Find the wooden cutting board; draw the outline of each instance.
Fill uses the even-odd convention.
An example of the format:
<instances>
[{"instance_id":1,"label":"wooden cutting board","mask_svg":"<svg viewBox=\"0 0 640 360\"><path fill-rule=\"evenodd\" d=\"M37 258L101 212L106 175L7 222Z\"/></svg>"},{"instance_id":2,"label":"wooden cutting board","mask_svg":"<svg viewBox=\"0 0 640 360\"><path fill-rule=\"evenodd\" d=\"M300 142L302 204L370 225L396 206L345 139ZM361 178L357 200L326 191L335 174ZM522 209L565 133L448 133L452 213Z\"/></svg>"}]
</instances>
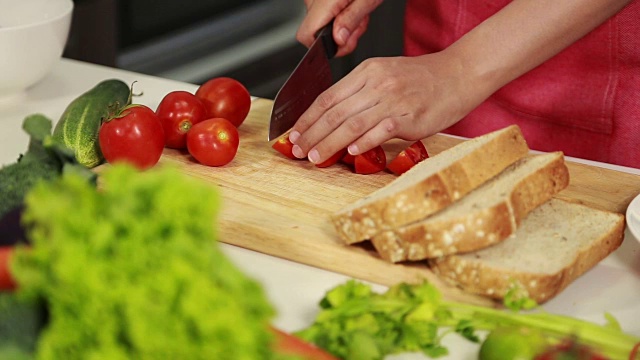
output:
<instances>
[{"instance_id":1,"label":"wooden cutting board","mask_svg":"<svg viewBox=\"0 0 640 360\"><path fill-rule=\"evenodd\" d=\"M329 219L331 213L377 189L395 179L394 175L383 172L371 175L357 175L341 163L321 170L307 161L288 159L276 152L267 141L268 121L272 105L270 100L258 99L253 102L250 114L240 128L240 146L235 159L227 166L216 168L199 165L185 152L165 149L161 162L176 165L186 173L217 186L222 194L223 204L217 221L220 241L294 261L344 274L356 278L388 286L402 281L411 282L427 280L437 285L448 299L490 305L491 301L464 293L441 282L423 263L403 264L391 264L380 259L370 245L348 246L341 243ZM624 212L632 198L640 192L640 177L633 175L569 162L571 185L558 196L616 212ZM432 156L463 140L443 135L436 135L422 141ZM398 140L383 145L389 158L411 143Z\"/></svg>"}]
</instances>

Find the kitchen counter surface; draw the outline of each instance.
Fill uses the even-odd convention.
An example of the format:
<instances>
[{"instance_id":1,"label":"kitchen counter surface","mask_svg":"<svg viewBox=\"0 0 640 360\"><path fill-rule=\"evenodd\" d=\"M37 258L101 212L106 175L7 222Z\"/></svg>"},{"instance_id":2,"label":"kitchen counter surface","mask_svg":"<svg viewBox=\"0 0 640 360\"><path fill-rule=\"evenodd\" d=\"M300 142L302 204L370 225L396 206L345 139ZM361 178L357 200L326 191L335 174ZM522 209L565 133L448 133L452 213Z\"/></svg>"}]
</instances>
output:
<instances>
[{"instance_id":1,"label":"kitchen counter surface","mask_svg":"<svg viewBox=\"0 0 640 360\"><path fill-rule=\"evenodd\" d=\"M130 83L137 81L133 89L140 89L145 93L135 100L154 109L165 94L174 90L196 91L196 85L158 78L70 60L63 58L50 75L19 98L0 101L0 165L12 163L27 148L28 138L21 128L22 121L27 114L42 113L55 121L59 118L67 104L103 79L118 78ZM544 305L546 311L564 314L600 323L604 322L604 313L609 312L617 318L625 331L640 336L640 253L640 242L636 241L627 228L623 245L596 267L584 275L558 296ZM262 283L278 311L275 325L289 332L310 325L317 311L317 304L327 290L347 280L348 276L230 245L222 244L224 250L239 267ZM476 359L477 347L455 335L446 336L444 343L452 353L443 359ZM574 159L573 160L591 165L639 175L639 170ZM424 359L421 355L404 354L389 359ZM377 290L384 290L384 286L374 285Z\"/></svg>"}]
</instances>

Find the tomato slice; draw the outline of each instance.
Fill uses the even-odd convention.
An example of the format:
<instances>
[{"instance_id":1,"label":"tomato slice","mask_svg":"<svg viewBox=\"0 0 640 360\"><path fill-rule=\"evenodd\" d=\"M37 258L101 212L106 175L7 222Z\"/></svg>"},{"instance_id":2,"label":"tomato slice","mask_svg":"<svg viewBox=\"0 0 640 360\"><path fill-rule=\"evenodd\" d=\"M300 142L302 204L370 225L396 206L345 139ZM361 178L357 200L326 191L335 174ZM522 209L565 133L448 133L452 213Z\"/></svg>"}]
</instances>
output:
<instances>
[{"instance_id":1,"label":"tomato slice","mask_svg":"<svg viewBox=\"0 0 640 360\"><path fill-rule=\"evenodd\" d=\"M401 175L402 174L411 168L416 164L428 158L429 156L427 151L424 145L421 141L416 141L408 147L402 151L388 164L387 168L392 172L397 175Z\"/></svg>"},{"instance_id":2,"label":"tomato slice","mask_svg":"<svg viewBox=\"0 0 640 360\"><path fill-rule=\"evenodd\" d=\"M0 290L13 290L16 288L16 284L10 272L9 265L10 260L14 249L12 246L2 246L0 249Z\"/></svg>"},{"instance_id":3,"label":"tomato slice","mask_svg":"<svg viewBox=\"0 0 640 360\"><path fill-rule=\"evenodd\" d=\"M288 133L277 139L271 147L285 156L293 160L299 159L293 154L292 149L294 145L289 139Z\"/></svg>"},{"instance_id":4,"label":"tomato slice","mask_svg":"<svg viewBox=\"0 0 640 360\"><path fill-rule=\"evenodd\" d=\"M347 151L347 154L346 152L341 160L345 164L353 166L354 164L355 156L350 154Z\"/></svg>"},{"instance_id":5,"label":"tomato slice","mask_svg":"<svg viewBox=\"0 0 640 360\"><path fill-rule=\"evenodd\" d=\"M335 164L343 158L345 153L347 153L347 149L346 148L339 151L329 158L323 162L319 164L316 164L317 167L322 168L328 167Z\"/></svg>"},{"instance_id":6,"label":"tomato slice","mask_svg":"<svg viewBox=\"0 0 640 360\"><path fill-rule=\"evenodd\" d=\"M372 174L384 170L386 167L386 154L380 145L361 154L355 156L354 161L355 172L359 174Z\"/></svg>"},{"instance_id":7,"label":"tomato slice","mask_svg":"<svg viewBox=\"0 0 640 360\"><path fill-rule=\"evenodd\" d=\"M271 329L276 336L275 347L276 352L283 355L287 355L298 356L306 360L336 360L338 359L323 350L293 335L284 332L271 326Z\"/></svg>"}]
</instances>

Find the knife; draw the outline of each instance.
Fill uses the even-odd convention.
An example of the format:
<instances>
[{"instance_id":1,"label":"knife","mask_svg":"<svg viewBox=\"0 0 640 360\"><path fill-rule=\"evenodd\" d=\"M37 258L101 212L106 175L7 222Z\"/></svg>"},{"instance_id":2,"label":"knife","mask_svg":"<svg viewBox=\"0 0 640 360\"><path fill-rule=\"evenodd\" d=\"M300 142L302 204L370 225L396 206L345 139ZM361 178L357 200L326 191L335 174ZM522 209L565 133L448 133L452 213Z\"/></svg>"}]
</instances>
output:
<instances>
[{"instance_id":1,"label":"knife","mask_svg":"<svg viewBox=\"0 0 640 360\"><path fill-rule=\"evenodd\" d=\"M334 83L329 61L336 55L337 47L332 34L333 20L319 31L314 42L276 95L270 117L268 141L276 138L288 131L321 93Z\"/></svg>"}]
</instances>

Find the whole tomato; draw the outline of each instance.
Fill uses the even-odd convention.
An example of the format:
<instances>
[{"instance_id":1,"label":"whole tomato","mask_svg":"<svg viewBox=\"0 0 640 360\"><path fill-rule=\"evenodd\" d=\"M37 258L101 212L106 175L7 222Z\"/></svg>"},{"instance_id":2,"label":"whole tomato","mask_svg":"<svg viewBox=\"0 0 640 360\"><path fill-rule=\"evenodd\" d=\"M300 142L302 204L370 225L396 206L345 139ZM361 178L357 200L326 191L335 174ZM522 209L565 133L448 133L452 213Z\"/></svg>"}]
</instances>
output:
<instances>
[{"instance_id":1,"label":"whole tomato","mask_svg":"<svg viewBox=\"0 0 640 360\"><path fill-rule=\"evenodd\" d=\"M165 95L157 108L156 113L164 129L165 146L170 148L181 149L186 148L186 134L193 125L207 118L207 111L202 101L193 94L186 91L174 91Z\"/></svg>"},{"instance_id":2,"label":"whole tomato","mask_svg":"<svg viewBox=\"0 0 640 360\"><path fill-rule=\"evenodd\" d=\"M209 166L223 166L230 162L236 155L239 144L239 134L237 128L230 122L223 118L214 118L205 120L194 125L187 134L187 148L190 154L200 163Z\"/></svg>"},{"instance_id":3,"label":"whole tomato","mask_svg":"<svg viewBox=\"0 0 640 360\"><path fill-rule=\"evenodd\" d=\"M226 77L219 77L207 81L198 88L195 95L203 101L207 109L209 118L224 118L231 122L234 126L239 127L245 120L249 112L251 105L251 98L247 89L238 81L234 79Z\"/></svg>"},{"instance_id":4,"label":"whole tomato","mask_svg":"<svg viewBox=\"0 0 640 360\"><path fill-rule=\"evenodd\" d=\"M164 130L155 112L146 106L137 104L126 107L114 117L106 120L101 127L99 133L99 142L101 150L108 163L126 162L140 169L146 169L155 165L160 159L164 146Z\"/></svg>"}]
</instances>

